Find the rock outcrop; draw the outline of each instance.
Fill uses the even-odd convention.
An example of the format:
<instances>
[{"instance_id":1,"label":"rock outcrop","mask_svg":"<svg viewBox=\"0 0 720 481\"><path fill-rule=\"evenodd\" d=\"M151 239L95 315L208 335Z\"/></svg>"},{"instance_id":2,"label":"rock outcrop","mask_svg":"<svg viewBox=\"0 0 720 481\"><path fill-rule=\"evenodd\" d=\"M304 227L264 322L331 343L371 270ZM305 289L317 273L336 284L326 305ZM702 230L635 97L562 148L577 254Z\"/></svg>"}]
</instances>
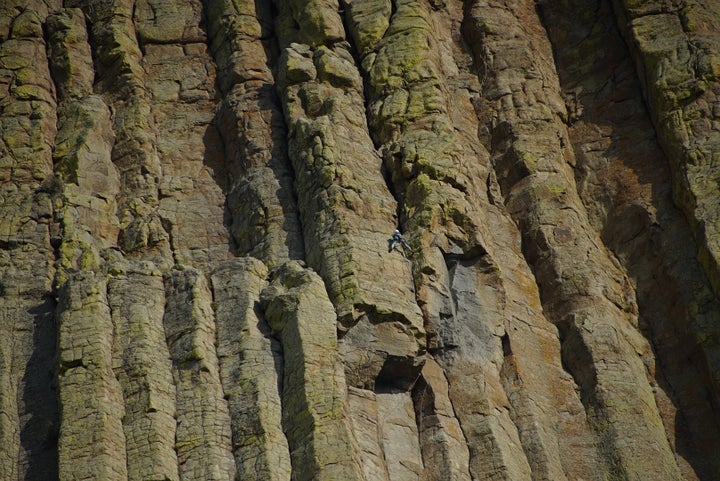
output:
<instances>
[{"instance_id":1,"label":"rock outcrop","mask_svg":"<svg viewBox=\"0 0 720 481\"><path fill-rule=\"evenodd\" d=\"M720 83L720 7L709 1L549 0L7 0L0 3L0 445L0 479L11 481L83 480L604 481L712 481L720 478ZM387 250L394 229L401 229L412 249Z\"/></svg>"}]
</instances>

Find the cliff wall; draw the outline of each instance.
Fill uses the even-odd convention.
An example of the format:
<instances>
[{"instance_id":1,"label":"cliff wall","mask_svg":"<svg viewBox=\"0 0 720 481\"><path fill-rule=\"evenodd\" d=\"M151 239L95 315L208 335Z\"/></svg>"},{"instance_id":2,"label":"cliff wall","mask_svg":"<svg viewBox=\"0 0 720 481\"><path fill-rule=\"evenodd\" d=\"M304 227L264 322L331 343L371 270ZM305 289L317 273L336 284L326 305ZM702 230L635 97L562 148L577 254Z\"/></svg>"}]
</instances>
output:
<instances>
[{"instance_id":1,"label":"cliff wall","mask_svg":"<svg viewBox=\"0 0 720 481\"><path fill-rule=\"evenodd\" d=\"M715 481L720 473L720 4L695 0L3 0L0 11L0 480L15 481L82 480L442 481ZM388 251L388 237L400 228L413 249Z\"/></svg>"}]
</instances>

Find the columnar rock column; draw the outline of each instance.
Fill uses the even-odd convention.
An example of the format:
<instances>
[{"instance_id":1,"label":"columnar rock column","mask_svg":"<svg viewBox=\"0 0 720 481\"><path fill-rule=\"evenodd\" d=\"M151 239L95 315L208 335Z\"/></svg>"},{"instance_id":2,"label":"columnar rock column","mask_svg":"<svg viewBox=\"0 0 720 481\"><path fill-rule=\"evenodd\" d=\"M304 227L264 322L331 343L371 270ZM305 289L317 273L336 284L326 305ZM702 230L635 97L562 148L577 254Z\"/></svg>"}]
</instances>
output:
<instances>
[{"instance_id":1,"label":"columnar rock column","mask_svg":"<svg viewBox=\"0 0 720 481\"><path fill-rule=\"evenodd\" d=\"M125 445L126 441L122 420L125 414L125 409L121 387L112 370L112 346L114 331L107 299L107 286L104 276L91 273L76 273L64 283L59 293L58 310L59 365L58 384L62 423L60 429L58 442L59 460L59 479L105 479L111 481L125 481L129 478Z\"/></svg>"},{"instance_id":2,"label":"columnar rock column","mask_svg":"<svg viewBox=\"0 0 720 481\"><path fill-rule=\"evenodd\" d=\"M115 335L108 299L103 257L107 248L116 245L119 228L114 197L119 191L119 178L110 158L113 139L109 110L102 99L92 94L94 75L84 18L80 9L61 10L48 18L50 62L60 101L58 108L59 127L54 158L60 192L57 215L62 229L58 234L58 271L56 282L60 287L58 311L60 358L58 384L62 424L58 444L60 477L127 479L128 462L125 450L126 440L121 421L125 413L121 387L112 369L113 342ZM86 435L87 431L97 433L92 440Z\"/></svg>"},{"instance_id":3,"label":"columnar rock column","mask_svg":"<svg viewBox=\"0 0 720 481\"><path fill-rule=\"evenodd\" d=\"M717 181L720 50L717 0L0 0L0 478L4 481L196 481L200 480L515 481L715 481L720 468L720 293ZM399 227L413 249L388 251L388 237Z\"/></svg>"},{"instance_id":4,"label":"columnar rock column","mask_svg":"<svg viewBox=\"0 0 720 481\"><path fill-rule=\"evenodd\" d=\"M401 214L411 238L416 238L421 250L413 259L418 293L430 336L429 347L444 370L449 386L449 396L469 448L469 475L477 477L491 476L503 479L563 479L565 469L573 476L592 476L596 458L588 428L571 379L561 369L556 331L543 317L534 279L520 252L518 231L504 211L487 152L479 142L471 92L456 86L474 75L467 67L472 63L455 31L463 8L459 1L430 6L418 1L374 2L348 2L347 21L367 79L370 130L377 144L381 145L385 163L402 206ZM563 419L548 419L545 413L560 403L570 415ZM416 406L420 419L429 416L427 402ZM559 445L563 452L580 453L564 466ZM428 375L426 383L441 391L437 377ZM452 422L435 425L450 430L444 435L451 439ZM525 357L512 360L512 350L529 354ZM453 474L462 480L464 467L458 466ZM429 453L437 448L429 445L422 449ZM478 385L486 386L480 393L474 387ZM451 462L463 462L460 455ZM538 371L538 362L546 367Z\"/></svg>"},{"instance_id":5,"label":"columnar rock column","mask_svg":"<svg viewBox=\"0 0 720 481\"><path fill-rule=\"evenodd\" d=\"M418 425L422 455L425 465L426 480L431 481L471 481L467 468L469 461L469 451L465 441L465 437L456 416L449 395L448 383L441 367L435 361L431 360L424 365L421 378L414 388L412 393L416 412L419 420Z\"/></svg>"},{"instance_id":6,"label":"columnar rock column","mask_svg":"<svg viewBox=\"0 0 720 481\"><path fill-rule=\"evenodd\" d=\"M210 47L218 67L218 84L224 96L216 117L216 125L224 143L228 176L228 207L232 216L231 230L239 255L253 255L272 266L290 259L303 259L304 247L293 190L293 172L288 158L286 128L270 65L278 60L270 54L276 45L269 39L273 22L270 12L270 2L215 0L206 3L209 22Z\"/></svg>"},{"instance_id":7,"label":"columnar rock column","mask_svg":"<svg viewBox=\"0 0 720 481\"><path fill-rule=\"evenodd\" d=\"M55 305L53 286L55 251L58 228L54 212L60 188L53 174L52 151L57 131L56 91L48 66L47 46L43 26L50 10L59 8L58 2L8 1L0 6L0 144L0 410L0 443L3 447L0 456L0 478L11 480L29 480L52 479L58 476L58 457L56 443L59 426L57 395L53 381L58 335L53 320Z\"/></svg>"},{"instance_id":8,"label":"columnar rock column","mask_svg":"<svg viewBox=\"0 0 720 481\"><path fill-rule=\"evenodd\" d=\"M672 171L674 199L684 211L697 241L698 257L713 287L716 296L720 298L720 187L718 187L720 152L720 32L716 19L720 16L720 5L714 2L687 1L677 8L655 0L638 3L619 0L613 2L620 29L630 48L657 133L659 142L666 154ZM704 332L700 337L711 371L715 401L720 400L720 331L716 321L698 319L698 329Z\"/></svg>"},{"instance_id":9,"label":"columnar rock column","mask_svg":"<svg viewBox=\"0 0 720 481\"><path fill-rule=\"evenodd\" d=\"M321 1L280 2L277 29L282 51L279 61L278 86L289 131L289 154L295 171L299 208L304 234L307 263L323 277L338 316L343 353L350 385L372 388L376 382L407 385L416 377L422 362L424 332L421 315L414 297L410 265L399 253L388 255L388 239L396 227L396 204L382 176L380 159L367 132L361 80L346 42L340 15Z\"/></svg>"},{"instance_id":10,"label":"columnar rock column","mask_svg":"<svg viewBox=\"0 0 720 481\"><path fill-rule=\"evenodd\" d=\"M681 210L673 205L670 166L660 146L644 101L634 62L618 29L611 2L602 0L569 0L564 2L542 2L540 12L552 44L568 111L568 133L575 152L575 175L579 191L593 227L601 233L604 242L618 257L636 289L640 329L650 340L655 358L644 360L668 438L685 480L710 479L720 470L720 459L711 454L720 451L720 426L712 398L706 394L710 375L705 351L719 346L704 341L720 323L720 306L696 256L697 248L688 224Z\"/></svg>"},{"instance_id":11,"label":"columnar rock column","mask_svg":"<svg viewBox=\"0 0 720 481\"><path fill-rule=\"evenodd\" d=\"M343 363L339 355L336 333L336 318L320 276L291 260L272 273L270 285L262 291L261 301L265 316L273 332L281 341L284 353L282 403L284 429L288 439L293 469L291 480L296 481L363 480L361 461L351 429L348 415L347 392Z\"/></svg>"},{"instance_id":12,"label":"columnar rock column","mask_svg":"<svg viewBox=\"0 0 720 481\"><path fill-rule=\"evenodd\" d=\"M637 328L637 308L633 290L626 276L590 225L585 209L577 193L571 166L575 163L562 117L566 115L550 47L532 4L508 3L499 6L476 0L469 5L466 33L486 74L486 87L489 100L496 102L497 118L493 127L493 161L506 202L523 235L527 260L533 265L547 315L558 326L563 338L563 358L581 389L582 399L606 460L606 469L614 476L680 479L681 475L667 440L643 360L651 348ZM645 449L626 450L625 446L639 436L646 440Z\"/></svg>"},{"instance_id":13,"label":"columnar rock column","mask_svg":"<svg viewBox=\"0 0 720 481\"><path fill-rule=\"evenodd\" d=\"M98 64L98 87L113 109L113 124L108 123L108 110L99 98L88 94L93 91L93 73L89 55L79 55L61 43L54 73L67 99L68 120L81 118L80 129L68 122L67 132L61 129L63 142L56 152L58 170L66 182L61 265L67 270L93 270L99 274L109 269L113 275L108 288L114 326L114 368L123 392L125 443L127 476L178 479L178 462L175 450L175 392L162 322L165 304L162 275L156 268L171 262L168 239L157 213L160 172L151 132L149 98L143 84L144 75L129 3L98 3L84 7ZM55 28L61 42L63 33L69 30L68 39L85 38L84 24L77 28L61 14ZM119 244L127 253L138 254L152 261L123 261L118 251L105 249ZM119 196L121 216L120 223L115 216L116 208L113 191ZM74 409L72 399L67 399L66 410ZM82 18L72 11L71 19ZM119 185L115 166L120 169ZM111 147L114 164L109 163ZM105 259L111 261L109 268L104 265ZM63 47L70 52L69 56L62 53ZM97 197L97 191L108 197Z\"/></svg>"},{"instance_id":14,"label":"columnar rock column","mask_svg":"<svg viewBox=\"0 0 720 481\"><path fill-rule=\"evenodd\" d=\"M459 146L453 143L435 56L435 40L429 24L430 11L422 2L397 2L394 14L390 2L348 2L347 22L367 80L369 127L376 143L381 146L394 191L401 201L400 220L416 251L412 257L415 283L429 335L428 346L431 350L462 350L475 339L472 330L478 326L468 321L458 329L454 327L455 313L444 252L462 255L464 247L472 258L483 255L470 218L474 208L454 185L462 184L475 193L475 180L468 179L464 164L457 169L453 161L460 157ZM470 448L469 466L457 466L458 470L479 477L492 458L504 468L507 453L501 454L486 407L488 403L485 392L464 396L468 392L458 383L454 383L455 397L468 409L458 407L457 414L466 437L474 444L484 437L489 449ZM467 363L464 370L457 362L451 380L466 378L469 383L500 385L491 369L486 371L476 363ZM511 469L520 480L530 472L518 442L513 442L516 462ZM492 339L483 351L488 358L499 352L499 343L494 347ZM517 436L512 427L506 432ZM474 346L471 351L481 350Z\"/></svg>"},{"instance_id":15,"label":"columnar rock column","mask_svg":"<svg viewBox=\"0 0 720 481\"><path fill-rule=\"evenodd\" d=\"M173 366L177 402L176 413L178 424L175 440L180 474L180 479L202 479L212 481L235 479L236 471L231 449L231 425L229 412L220 378L219 363L215 347L217 337L212 307L212 295L202 272L194 269L172 270L165 278L166 296L166 310L164 316L164 326Z\"/></svg>"},{"instance_id":16,"label":"columnar rock column","mask_svg":"<svg viewBox=\"0 0 720 481\"><path fill-rule=\"evenodd\" d=\"M213 122L217 100L215 66L207 46L207 37L202 25L203 5L200 0L139 0L134 2L133 17L134 32L142 55L141 59L143 95L138 97L148 103L152 143L162 174L156 181L158 199L156 212L166 232L174 263L202 269L213 266L231 256L233 246L225 222L225 194L227 174L222 146L216 127Z\"/></svg>"},{"instance_id":17,"label":"columnar rock column","mask_svg":"<svg viewBox=\"0 0 720 481\"><path fill-rule=\"evenodd\" d=\"M116 136L111 159L119 171L122 188L118 195L120 230L118 244L125 253L142 252L144 259L153 260L161 265L171 260L168 234L163 227L158 212L158 187L162 179L162 170L157 152L154 120L151 114L151 94L145 86L145 73L142 66L142 56L132 16L134 1L124 0L114 2L105 0L82 6L88 24L89 38L94 50L96 76L94 90L101 93L113 110L113 130Z\"/></svg>"},{"instance_id":18,"label":"columnar rock column","mask_svg":"<svg viewBox=\"0 0 720 481\"><path fill-rule=\"evenodd\" d=\"M218 346L217 350L224 393L228 400L231 422L234 455L238 474L241 479L264 481L289 481L291 474L291 464L288 442L282 429L281 389L283 380L283 363L282 348L279 341L273 337L259 307L260 294L267 284L267 269L263 263L253 258L238 258L222 264L212 272L212 284L216 309Z\"/></svg>"},{"instance_id":19,"label":"columnar rock column","mask_svg":"<svg viewBox=\"0 0 720 481\"><path fill-rule=\"evenodd\" d=\"M114 327L113 338L113 370L122 388L124 405L123 427L125 431L128 475L130 479L157 479L178 480L178 458L175 448L176 436L176 399L169 352L163 328L163 315L165 304L165 294L162 274L149 262L145 266L117 261L111 267L111 276L108 282L108 300Z\"/></svg>"}]
</instances>

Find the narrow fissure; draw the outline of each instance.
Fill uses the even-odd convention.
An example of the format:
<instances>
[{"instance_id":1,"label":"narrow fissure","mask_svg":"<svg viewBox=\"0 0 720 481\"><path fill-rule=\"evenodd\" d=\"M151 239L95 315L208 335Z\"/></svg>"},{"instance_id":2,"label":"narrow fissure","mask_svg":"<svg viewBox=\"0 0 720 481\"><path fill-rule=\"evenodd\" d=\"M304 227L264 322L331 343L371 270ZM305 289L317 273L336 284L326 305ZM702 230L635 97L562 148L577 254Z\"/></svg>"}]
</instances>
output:
<instances>
[{"instance_id":1,"label":"narrow fissure","mask_svg":"<svg viewBox=\"0 0 720 481\"><path fill-rule=\"evenodd\" d=\"M372 101L368 92L370 83L369 74L363 67L363 59L353 36L349 33L353 31L350 27L351 21L348 0L341 0L341 4L344 5L344 10L341 14L345 31L348 32L347 41L350 45L349 52L353 56L356 65L363 79L363 98L365 110L365 119L366 125L375 149L381 161L380 171L389 192L395 200L397 206L396 211L395 218L398 229L403 230L405 222L404 207L404 196L397 190L397 186L393 180L393 174L386 161L386 147L377 132L371 127L370 118L370 107ZM392 25L392 18L396 11L395 0L391 0L391 13L388 19L388 25ZM377 48L377 44L372 50L373 51ZM381 38L378 43L382 42ZM415 289L417 292L417 285Z\"/></svg>"},{"instance_id":2,"label":"narrow fissure","mask_svg":"<svg viewBox=\"0 0 720 481\"><path fill-rule=\"evenodd\" d=\"M411 395L415 416L415 420L418 430L418 443L424 469L424 475L423 480L432 481L438 481L449 479L456 481L470 479L467 470L467 458L463 466L462 460L457 459L461 456L459 452L453 450L451 443L450 434L443 422L448 413L439 412L434 390L437 386L432 387L421 374L411 391ZM460 477L463 475L467 476L467 478ZM452 408L452 401L449 402ZM459 428L460 433L464 435Z\"/></svg>"}]
</instances>

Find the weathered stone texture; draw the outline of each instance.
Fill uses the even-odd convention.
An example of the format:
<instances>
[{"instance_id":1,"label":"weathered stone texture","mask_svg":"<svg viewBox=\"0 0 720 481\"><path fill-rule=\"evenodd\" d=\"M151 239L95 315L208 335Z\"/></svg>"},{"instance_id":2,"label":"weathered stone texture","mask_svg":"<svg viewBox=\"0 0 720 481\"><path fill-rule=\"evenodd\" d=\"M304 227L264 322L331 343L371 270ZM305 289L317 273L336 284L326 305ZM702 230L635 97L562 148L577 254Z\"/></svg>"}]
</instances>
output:
<instances>
[{"instance_id":1,"label":"weathered stone texture","mask_svg":"<svg viewBox=\"0 0 720 481\"><path fill-rule=\"evenodd\" d=\"M232 217L231 230L239 255L252 255L271 265L290 259L301 259L305 253L293 190L293 173L288 160L286 130L281 107L274 86L274 78L268 63L273 60L268 50L272 51L262 27L272 22L268 12L256 11L256 1L231 2L226 0L210 2L208 6L210 47L218 67L218 83L225 97L217 113L218 131L223 140L227 162L227 205Z\"/></svg>"},{"instance_id":2,"label":"weathered stone texture","mask_svg":"<svg viewBox=\"0 0 720 481\"><path fill-rule=\"evenodd\" d=\"M709 375L702 339L718 315L718 304L708 284L694 281L702 277L702 268L695 257L697 249L686 221L672 202L670 170L642 101L641 83L635 75L634 64L623 43L609 3L582 2L543 3L543 16L555 49L562 87L566 94L570 120L569 134L575 150L577 187L587 207L591 220L602 234L603 241L616 253L636 288L640 329L650 339L657 362L645 359L659 411L684 479L711 479L720 469L710 453L718 451L718 426L701 420L713 418L713 406L705 388ZM621 122L628 127L622 129L611 128ZM615 67L610 72L604 67L608 63ZM571 12L587 12L579 17Z\"/></svg>"},{"instance_id":3,"label":"weathered stone texture","mask_svg":"<svg viewBox=\"0 0 720 481\"><path fill-rule=\"evenodd\" d=\"M149 96L150 109L149 116L153 121L154 143L162 173L158 188L159 199L157 213L167 234L175 263L199 267L216 263L229 257L232 249L224 223L225 198L224 194L226 171L222 160L223 149L215 126L211 124L214 115L215 99L215 67L206 45L206 35L200 27L202 4L198 1L158 1L139 2L135 7L134 15L140 46L143 50L142 65L144 72L144 84Z\"/></svg>"},{"instance_id":4,"label":"weathered stone texture","mask_svg":"<svg viewBox=\"0 0 720 481\"><path fill-rule=\"evenodd\" d=\"M717 163L720 150L720 127L717 122L720 111L720 38L715 21L720 14L720 6L712 2L686 2L675 8L660 2L651 1L640 4L619 1L614 3L619 19L619 27L629 45L652 119L655 125L659 142L666 154L673 176L673 192L675 200L684 211L697 241L698 257L713 287L716 298L720 293L720 212ZM714 394L717 400L720 379L720 358L717 348L717 323L699 322L700 340L708 360L715 385Z\"/></svg>"},{"instance_id":5,"label":"weathered stone texture","mask_svg":"<svg viewBox=\"0 0 720 481\"><path fill-rule=\"evenodd\" d=\"M0 476L10 481L86 480L631 481L714 481L720 478L720 294L717 173L720 52L717 2L648 0L8 0L0 2ZM403 231L412 249L387 250L394 229Z\"/></svg>"},{"instance_id":6,"label":"weathered stone texture","mask_svg":"<svg viewBox=\"0 0 720 481\"><path fill-rule=\"evenodd\" d=\"M526 257L534 267L548 317L557 325L564 340L563 359L578 384L594 430L602 440L600 450L611 475L632 477L641 474L666 479L680 479L680 472L665 434L642 358L651 348L637 329L637 309L633 291L615 259L607 251L591 226L575 185L571 167L575 163L562 120L567 114L562 100L550 48L534 10L520 6L504 9L474 2L466 32L476 43L477 53L489 75L489 99L497 103L497 118L493 133L493 156L499 181L508 206L524 236ZM638 448L630 452L623 447L639 436L646 440L647 451ZM500 52L518 48L518 54L496 62ZM517 41L520 30L526 34L525 40ZM635 420L632 424L627 423L628 416Z\"/></svg>"},{"instance_id":7,"label":"weathered stone texture","mask_svg":"<svg viewBox=\"0 0 720 481\"><path fill-rule=\"evenodd\" d=\"M499 198L487 152L478 141L469 92L457 87L461 81L479 89L469 70L470 58L462 49L462 39L451 33L458 25L421 2L400 2L384 35L377 45L362 45L362 36L357 32L361 51L373 51L362 60L370 87L370 131L384 144L385 160L402 203L408 231L420 235L421 255L414 256L419 298L431 336L429 346L437 351L437 359L446 371L451 398L469 450L469 475L482 479L525 479L546 471L552 476L564 473L558 450L558 420L550 420L542 409L506 397L501 372L503 353L500 338L505 332L520 345L527 345L540 333L547 332L547 340L557 335L542 315L535 284L519 250L519 239L510 219L497 206ZM590 438L571 380L561 374L559 353L542 361L556 373L552 384L540 376L524 378L526 392L543 404L574 406L571 427L583 433L567 444L590 455L576 472L591 472L594 459L588 446ZM452 13L461 11L462 5L450 2L446 6ZM363 16L356 16L352 23L362 32ZM534 432L529 428L534 424L544 426ZM554 399L560 392L569 398ZM452 421L442 427L450 431Z\"/></svg>"},{"instance_id":8,"label":"weathered stone texture","mask_svg":"<svg viewBox=\"0 0 720 481\"><path fill-rule=\"evenodd\" d=\"M408 392L391 392L380 392L376 393L378 416L378 423L380 427L381 446L384 452L390 479L401 481L412 481L424 479L423 461L420 452L418 434L412 400Z\"/></svg>"},{"instance_id":9,"label":"weathered stone texture","mask_svg":"<svg viewBox=\"0 0 720 481\"><path fill-rule=\"evenodd\" d=\"M377 401L375 391L356 388L350 386L348 392L348 408L358 448L358 453L362 462L362 471L365 480L389 481L388 466L380 439L381 435L381 429L379 423Z\"/></svg>"},{"instance_id":10,"label":"weathered stone texture","mask_svg":"<svg viewBox=\"0 0 720 481\"><path fill-rule=\"evenodd\" d=\"M61 421L58 442L59 464L59 479L90 480L94 479L127 480L129 472L126 451L126 441L123 425L125 410L122 388L113 371L113 348L114 330L107 298L107 284L103 277L90 273L80 273L67 280L59 292L58 307L58 389Z\"/></svg>"},{"instance_id":11,"label":"weathered stone texture","mask_svg":"<svg viewBox=\"0 0 720 481\"><path fill-rule=\"evenodd\" d=\"M418 422L419 438L425 470L425 478L429 481L467 481L471 479L469 472L469 453L463 432L457 419L449 395L447 380L441 367L435 362L431 360L424 365L421 377L416 384L412 393Z\"/></svg>"},{"instance_id":12,"label":"weathered stone texture","mask_svg":"<svg viewBox=\"0 0 720 481\"><path fill-rule=\"evenodd\" d=\"M113 338L113 370L122 390L125 409L123 420L126 442L128 476L132 479L177 479L177 455L174 448L177 436L175 416L176 410L175 388L171 371L170 358L163 328L163 313L165 302L163 278L152 263L129 263L125 265L118 262L113 265L113 274L108 281L108 300L114 327Z\"/></svg>"},{"instance_id":13,"label":"weathered stone texture","mask_svg":"<svg viewBox=\"0 0 720 481\"><path fill-rule=\"evenodd\" d=\"M231 450L230 416L220 380L219 363L215 348L216 332L211 304L212 297L203 273L190 268L189 270L173 271L165 279L167 308L164 318L164 326L173 365L173 376L176 388L176 409L177 429L175 440L181 479L227 480L235 478L235 465Z\"/></svg>"},{"instance_id":14,"label":"weathered stone texture","mask_svg":"<svg viewBox=\"0 0 720 481\"><path fill-rule=\"evenodd\" d=\"M295 481L344 479L349 481L362 480L361 465L348 414L347 393L343 364L339 354L336 333L336 318L323 283L318 275L292 261L273 271L269 285L262 291L261 302L265 317L272 331L280 340L283 348L282 419L290 450L293 468L291 480Z\"/></svg>"},{"instance_id":15,"label":"weathered stone texture","mask_svg":"<svg viewBox=\"0 0 720 481\"><path fill-rule=\"evenodd\" d=\"M293 22L298 27L280 31L281 55L279 59L278 83L288 130L288 152L295 171L299 214L303 226L307 263L323 277L338 316L342 333L349 331L343 339L343 350L349 383L358 387L372 387L376 381L408 385L416 375L422 363L424 331L421 313L415 301L410 265L402 256L384 256L388 238L397 226L396 203L382 175L381 160L367 131L361 79L347 42L343 40L342 21L337 13L320 9L322 2L310 2L303 13L294 2L280 5L279 22ZM392 284L382 281L387 275L393 279Z\"/></svg>"},{"instance_id":16,"label":"weathered stone texture","mask_svg":"<svg viewBox=\"0 0 720 481\"><path fill-rule=\"evenodd\" d=\"M55 348L57 333L53 320L55 301L52 288L54 255L50 235L56 228L53 218L52 148L57 129L56 108L56 91L46 59L46 43L42 28L50 7L43 2L8 2L0 6L0 138L0 445L0 478L11 480L52 479L58 476L57 432L59 428L57 396L53 388Z\"/></svg>"},{"instance_id":17,"label":"weathered stone texture","mask_svg":"<svg viewBox=\"0 0 720 481\"><path fill-rule=\"evenodd\" d=\"M269 327L262 314L259 304L260 294L267 284L267 269L263 263L253 258L238 258L224 263L212 272L212 284L216 306L217 326L217 352L225 396L228 400L232 431L233 449L238 474L243 479L253 480L286 481L290 479L291 469L290 453L287 440L283 432L281 399L283 372L282 348L279 341L271 336Z\"/></svg>"}]
</instances>

